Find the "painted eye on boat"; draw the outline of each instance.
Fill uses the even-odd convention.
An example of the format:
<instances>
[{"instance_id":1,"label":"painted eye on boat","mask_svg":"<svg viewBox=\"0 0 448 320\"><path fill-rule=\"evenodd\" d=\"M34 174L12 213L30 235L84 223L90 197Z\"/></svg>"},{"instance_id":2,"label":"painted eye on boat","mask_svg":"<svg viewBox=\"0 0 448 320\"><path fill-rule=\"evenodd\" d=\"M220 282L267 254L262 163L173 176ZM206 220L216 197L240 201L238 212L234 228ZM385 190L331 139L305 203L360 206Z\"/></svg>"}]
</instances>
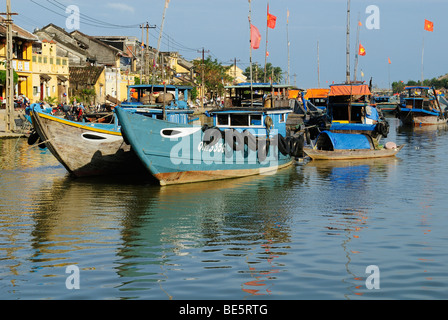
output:
<instances>
[{"instance_id":1,"label":"painted eye on boat","mask_svg":"<svg viewBox=\"0 0 448 320\"><path fill-rule=\"evenodd\" d=\"M200 131L202 127L184 127L180 128L167 128L163 129L160 131L160 135L164 138L168 138L172 139L185 137L193 134Z\"/></svg>"},{"instance_id":2,"label":"painted eye on boat","mask_svg":"<svg viewBox=\"0 0 448 320\"><path fill-rule=\"evenodd\" d=\"M91 140L106 140L107 138L102 136L96 135L95 134L87 133L82 135L84 139Z\"/></svg>"},{"instance_id":3,"label":"painted eye on boat","mask_svg":"<svg viewBox=\"0 0 448 320\"><path fill-rule=\"evenodd\" d=\"M166 130L162 130L162 135L167 136L173 136L181 134L183 132L179 131L170 129L164 129Z\"/></svg>"}]
</instances>

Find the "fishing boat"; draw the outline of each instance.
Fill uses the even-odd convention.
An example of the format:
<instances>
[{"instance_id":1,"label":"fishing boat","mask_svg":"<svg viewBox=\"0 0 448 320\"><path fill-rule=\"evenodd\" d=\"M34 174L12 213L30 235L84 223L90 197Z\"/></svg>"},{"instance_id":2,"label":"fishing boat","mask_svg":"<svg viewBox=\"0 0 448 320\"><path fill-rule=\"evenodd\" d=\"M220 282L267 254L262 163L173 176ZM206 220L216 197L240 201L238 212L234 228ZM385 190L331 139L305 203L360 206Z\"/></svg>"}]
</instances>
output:
<instances>
[{"instance_id":1,"label":"fishing boat","mask_svg":"<svg viewBox=\"0 0 448 320\"><path fill-rule=\"evenodd\" d=\"M377 109L386 114L388 114L393 113L399 104L400 102L400 97L397 95L389 96L386 95L382 96L378 96L374 97L374 101L376 105Z\"/></svg>"},{"instance_id":2,"label":"fishing boat","mask_svg":"<svg viewBox=\"0 0 448 320\"><path fill-rule=\"evenodd\" d=\"M441 108L435 89L424 86L410 86L405 88L407 94L402 99L401 103L396 109L396 117L399 118L402 125L420 126L429 125L446 124L448 119L446 111ZM433 94L430 93L431 90Z\"/></svg>"},{"instance_id":3,"label":"fishing boat","mask_svg":"<svg viewBox=\"0 0 448 320\"><path fill-rule=\"evenodd\" d=\"M405 145L397 146L394 142L389 142L384 146L380 146L369 134L336 133L328 131L325 131L320 134L314 147L312 148L305 147L304 152L313 160L339 160L362 159L383 158L395 156Z\"/></svg>"},{"instance_id":4,"label":"fishing boat","mask_svg":"<svg viewBox=\"0 0 448 320\"><path fill-rule=\"evenodd\" d=\"M378 141L382 138L388 137L389 129L389 124L382 114L372 102L372 94L368 85L361 83L355 83L352 82L344 84L339 84L331 85L330 88L327 112L327 117L331 123L328 130L337 133L358 133L367 134Z\"/></svg>"},{"instance_id":5,"label":"fishing boat","mask_svg":"<svg viewBox=\"0 0 448 320\"><path fill-rule=\"evenodd\" d=\"M115 113L112 113L113 121L109 123L88 122L84 119L80 122L53 115L42 109L40 104L34 104L30 113L34 128L39 138L40 144L45 145L71 175L78 177L90 176L128 174L142 172L146 172L143 168L140 161L132 151L130 146L124 142L120 129L120 125ZM131 93L140 91L155 92L150 84L146 86L139 86L130 86L128 100L122 107L140 114L144 114L146 118L163 119L174 122L186 124L192 121L191 116L195 112L187 107L188 92L190 88L184 87L178 88L173 86L169 88L173 96L171 100L163 100L162 104L152 104L150 99L147 104L143 93L135 99ZM182 105L182 109L176 108L176 104ZM168 92L164 86L164 93Z\"/></svg>"},{"instance_id":6,"label":"fishing boat","mask_svg":"<svg viewBox=\"0 0 448 320\"><path fill-rule=\"evenodd\" d=\"M121 124L122 133L144 165L159 182L161 186L236 178L262 174L274 174L280 169L291 165L294 160L294 153L303 150L303 136L286 137L286 123L288 115L293 111L290 107L256 107L245 104L236 107L234 100L232 106L210 111L209 116L213 118L213 127L206 126L185 125L152 118L118 107L116 113ZM267 105L273 106L272 96Z\"/></svg>"}]
</instances>

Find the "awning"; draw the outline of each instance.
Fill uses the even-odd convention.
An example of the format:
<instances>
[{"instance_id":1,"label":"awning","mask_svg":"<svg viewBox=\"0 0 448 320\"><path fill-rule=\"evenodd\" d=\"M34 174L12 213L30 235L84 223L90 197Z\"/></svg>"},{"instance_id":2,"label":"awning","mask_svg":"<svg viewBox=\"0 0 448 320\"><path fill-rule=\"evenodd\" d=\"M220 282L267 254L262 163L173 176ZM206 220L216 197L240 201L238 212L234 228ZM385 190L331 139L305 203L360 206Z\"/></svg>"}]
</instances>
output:
<instances>
[{"instance_id":1,"label":"awning","mask_svg":"<svg viewBox=\"0 0 448 320\"><path fill-rule=\"evenodd\" d=\"M50 81L51 79L51 77L50 76L45 74L41 74L40 77L40 79L46 81Z\"/></svg>"},{"instance_id":2,"label":"awning","mask_svg":"<svg viewBox=\"0 0 448 320\"><path fill-rule=\"evenodd\" d=\"M333 85L330 87L330 91L329 96L338 96L363 95L371 95L370 88L366 85Z\"/></svg>"},{"instance_id":3,"label":"awning","mask_svg":"<svg viewBox=\"0 0 448 320\"><path fill-rule=\"evenodd\" d=\"M69 80L65 77L63 76L57 76L58 80L62 82L65 82Z\"/></svg>"},{"instance_id":4,"label":"awning","mask_svg":"<svg viewBox=\"0 0 448 320\"><path fill-rule=\"evenodd\" d=\"M371 139L369 136L362 134L355 134L335 133L327 131L323 131L319 136L317 142L317 148L325 150L351 150L366 149L368 150L373 148L373 144Z\"/></svg>"},{"instance_id":5,"label":"awning","mask_svg":"<svg viewBox=\"0 0 448 320\"><path fill-rule=\"evenodd\" d=\"M306 95L305 94L305 99L316 98L327 98L330 90L328 89L308 89Z\"/></svg>"}]
</instances>

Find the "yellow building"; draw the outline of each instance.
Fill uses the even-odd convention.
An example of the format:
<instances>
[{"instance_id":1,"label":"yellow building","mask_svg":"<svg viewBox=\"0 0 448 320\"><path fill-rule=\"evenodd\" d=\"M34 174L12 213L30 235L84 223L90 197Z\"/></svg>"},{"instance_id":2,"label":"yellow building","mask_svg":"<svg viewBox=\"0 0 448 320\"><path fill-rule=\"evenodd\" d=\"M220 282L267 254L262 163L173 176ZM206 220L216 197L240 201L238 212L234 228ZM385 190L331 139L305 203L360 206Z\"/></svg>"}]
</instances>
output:
<instances>
[{"instance_id":1,"label":"yellow building","mask_svg":"<svg viewBox=\"0 0 448 320\"><path fill-rule=\"evenodd\" d=\"M36 47L32 55L32 79L33 87L32 96L28 96L32 102L44 101L48 101L52 100L57 103L68 103L69 101L68 93L69 81L69 58L57 56L57 44L53 41L43 40L40 47Z\"/></svg>"},{"instance_id":2,"label":"yellow building","mask_svg":"<svg viewBox=\"0 0 448 320\"><path fill-rule=\"evenodd\" d=\"M13 63L13 67L18 75L18 82L15 88L15 95L23 94L29 98L32 96L33 85L32 72L32 60L33 44L39 41L37 37L31 33L14 24L13 25L13 54L14 58ZM6 60L7 51L6 42L6 26L4 23L4 18L0 18L0 58L2 62ZM0 84L1 88L1 96L5 98L5 91L4 84ZM0 70L4 71L6 66L2 63L0 66Z\"/></svg>"}]
</instances>

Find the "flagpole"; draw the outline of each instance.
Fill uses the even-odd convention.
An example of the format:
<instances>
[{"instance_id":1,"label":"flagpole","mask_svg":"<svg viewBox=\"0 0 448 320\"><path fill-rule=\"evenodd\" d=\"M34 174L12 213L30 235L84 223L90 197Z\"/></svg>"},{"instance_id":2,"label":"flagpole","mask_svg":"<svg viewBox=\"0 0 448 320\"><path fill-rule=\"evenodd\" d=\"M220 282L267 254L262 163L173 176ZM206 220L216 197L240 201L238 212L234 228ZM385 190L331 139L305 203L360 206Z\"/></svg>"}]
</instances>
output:
<instances>
[{"instance_id":1,"label":"flagpole","mask_svg":"<svg viewBox=\"0 0 448 320\"><path fill-rule=\"evenodd\" d=\"M251 107L253 107L253 75L252 56L252 44L251 35L250 37L250 75L250 79L251 97ZM249 30L251 31L252 24L251 23L251 0L248 0L249 4Z\"/></svg>"},{"instance_id":2,"label":"flagpole","mask_svg":"<svg viewBox=\"0 0 448 320\"><path fill-rule=\"evenodd\" d=\"M424 37L424 33L423 31L423 36L422 53L422 58L421 75L421 84L423 87L424 75L424 42L425 44Z\"/></svg>"},{"instance_id":3,"label":"flagpole","mask_svg":"<svg viewBox=\"0 0 448 320\"><path fill-rule=\"evenodd\" d=\"M266 83L267 63L268 43L268 31L269 29L266 21L266 43L265 58L264 75L264 83ZM267 3L267 13L269 13L269 0ZM267 15L266 17L268 17Z\"/></svg>"}]
</instances>

